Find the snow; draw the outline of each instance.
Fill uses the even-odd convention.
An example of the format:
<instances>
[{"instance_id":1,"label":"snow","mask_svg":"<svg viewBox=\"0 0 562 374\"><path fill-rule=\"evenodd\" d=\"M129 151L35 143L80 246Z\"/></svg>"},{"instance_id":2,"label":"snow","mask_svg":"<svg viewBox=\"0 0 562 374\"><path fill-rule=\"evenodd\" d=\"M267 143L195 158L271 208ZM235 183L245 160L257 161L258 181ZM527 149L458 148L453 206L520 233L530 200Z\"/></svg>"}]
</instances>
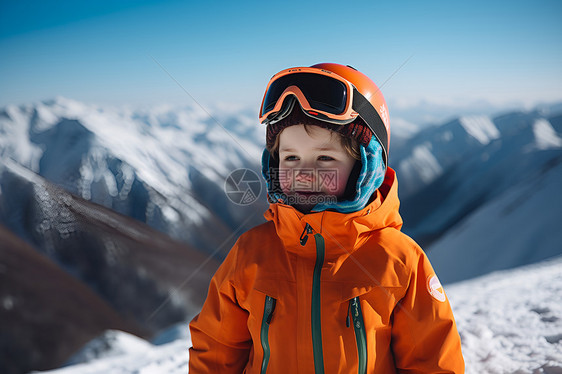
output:
<instances>
[{"instance_id":1,"label":"snow","mask_svg":"<svg viewBox=\"0 0 562 374\"><path fill-rule=\"evenodd\" d=\"M544 119L538 119L533 125L533 131L535 138L536 145L538 149L543 150L562 147L562 138L559 136L550 123L550 122Z\"/></svg>"},{"instance_id":2,"label":"snow","mask_svg":"<svg viewBox=\"0 0 562 374\"><path fill-rule=\"evenodd\" d=\"M443 170L440 164L431 151L432 147L431 143L424 143L424 144L417 146L413 149L411 157L408 158L400 162L399 167L403 173L409 176L415 175L419 177L424 183L428 183L435 179L442 174ZM407 178L408 181L411 177Z\"/></svg>"},{"instance_id":3,"label":"snow","mask_svg":"<svg viewBox=\"0 0 562 374\"><path fill-rule=\"evenodd\" d=\"M188 373L188 349L190 341L179 340L168 344L159 346L153 346L151 349L104 358L88 363L80 364L51 371L48 373L65 374L160 374L164 373L169 374L183 374Z\"/></svg>"},{"instance_id":4,"label":"snow","mask_svg":"<svg viewBox=\"0 0 562 374\"><path fill-rule=\"evenodd\" d=\"M562 257L534 265L491 274L445 287L453 309L461 338L467 374L489 373L494 374L561 374L562 369ZM188 349L191 344L186 323L164 333L160 339L164 344L146 347L123 336L113 345L114 353L105 352L105 356L94 361L50 371L49 374L148 374L155 373L184 374L188 372Z\"/></svg>"},{"instance_id":5,"label":"snow","mask_svg":"<svg viewBox=\"0 0 562 374\"><path fill-rule=\"evenodd\" d=\"M469 116L460 118L460 123L467 133L472 136L482 144L484 145L489 143L491 140L496 139L500 137L500 133L499 131L489 117L485 116Z\"/></svg>"},{"instance_id":6,"label":"snow","mask_svg":"<svg viewBox=\"0 0 562 374\"><path fill-rule=\"evenodd\" d=\"M562 257L555 260L537 265L492 274L446 287L458 326L462 342L467 374L476 373L562 373Z\"/></svg>"},{"instance_id":7,"label":"snow","mask_svg":"<svg viewBox=\"0 0 562 374\"><path fill-rule=\"evenodd\" d=\"M9 106L4 109L4 116L0 115L0 158L8 158L16 159L22 165L32 170L38 170L39 162L43 152L40 148L29 140L29 128L25 121L27 114L21 111L15 106ZM21 124L18 126L2 126L2 122L11 122Z\"/></svg>"},{"instance_id":8,"label":"snow","mask_svg":"<svg viewBox=\"0 0 562 374\"><path fill-rule=\"evenodd\" d=\"M145 340L128 333L116 330L108 330L99 337L91 341L87 344L69 360L68 364L88 362L97 359L121 356L135 354L143 354L151 348L151 344Z\"/></svg>"},{"instance_id":9,"label":"snow","mask_svg":"<svg viewBox=\"0 0 562 374\"><path fill-rule=\"evenodd\" d=\"M127 162L138 174L140 178L161 193L168 196L178 194L178 188L190 188L188 169L184 166L193 164L218 183L222 183L224 177L230 172L229 165L223 161L238 157L237 153L241 153L246 159L260 160L261 146L252 140L260 137L260 132L255 120L253 121L251 139L244 139L240 132L248 130L247 118L239 113L219 113L222 117L218 119L198 107L175 107L167 105L139 109L113 108L102 108L61 97L30 106L17 107L11 106L4 109L7 115L0 119L0 134L7 131L9 136L0 136L0 155L12 158L36 172L40 171L38 161L42 156L42 150L30 140L29 133L40 134L55 126L62 119L76 120L88 131L95 135L95 145L118 158ZM103 175L93 177L98 179L103 178L108 184L108 189L115 193L111 180ZM237 117L232 128L228 128L222 121L233 121L229 116Z\"/></svg>"}]
</instances>

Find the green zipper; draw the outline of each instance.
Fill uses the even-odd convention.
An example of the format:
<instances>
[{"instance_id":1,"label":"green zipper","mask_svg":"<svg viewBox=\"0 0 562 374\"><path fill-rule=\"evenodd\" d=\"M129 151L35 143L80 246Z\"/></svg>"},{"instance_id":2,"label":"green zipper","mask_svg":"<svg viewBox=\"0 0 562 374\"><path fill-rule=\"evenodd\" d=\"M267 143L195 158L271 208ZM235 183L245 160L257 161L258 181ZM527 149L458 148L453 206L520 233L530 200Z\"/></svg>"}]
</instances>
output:
<instances>
[{"instance_id":1,"label":"green zipper","mask_svg":"<svg viewBox=\"0 0 562 374\"><path fill-rule=\"evenodd\" d=\"M265 300L264 313L261 326L261 343L263 351L263 357L261 371L262 374L266 373L270 355L270 350L268 338L269 325L270 325L276 303L276 299L269 296L266 296Z\"/></svg>"},{"instance_id":2,"label":"green zipper","mask_svg":"<svg viewBox=\"0 0 562 374\"><path fill-rule=\"evenodd\" d=\"M320 374L324 373L323 351L322 344L321 306L321 294L320 290L321 280L321 273L325 255L325 247L324 238L319 234L315 234L316 250L317 253L313 276L311 312L312 332L313 347L314 357L315 373Z\"/></svg>"},{"instance_id":3,"label":"green zipper","mask_svg":"<svg viewBox=\"0 0 562 374\"><path fill-rule=\"evenodd\" d=\"M358 355L358 374L365 374L367 369L367 357L366 336L366 332L362 313L359 298L355 297L356 298L351 299L349 305L349 311L351 314L356 339ZM349 326L349 315L346 321L348 328Z\"/></svg>"},{"instance_id":4,"label":"green zipper","mask_svg":"<svg viewBox=\"0 0 562 374\"><path fill-rule=\"evenodd\" d=\"M320 287L321 283L321 273L325 256L325 245L324 238L318 233L314 235L316 246L316 261L313 274L312 290L311 311L312 338L314 359L315 373L318 374L324 374L324 369L322 339L321 308L321 291ZM307 223L300 237L300 243L303 247L308 239L308 235L313 233L312 227Z\"/></svg>"}]
</instances>

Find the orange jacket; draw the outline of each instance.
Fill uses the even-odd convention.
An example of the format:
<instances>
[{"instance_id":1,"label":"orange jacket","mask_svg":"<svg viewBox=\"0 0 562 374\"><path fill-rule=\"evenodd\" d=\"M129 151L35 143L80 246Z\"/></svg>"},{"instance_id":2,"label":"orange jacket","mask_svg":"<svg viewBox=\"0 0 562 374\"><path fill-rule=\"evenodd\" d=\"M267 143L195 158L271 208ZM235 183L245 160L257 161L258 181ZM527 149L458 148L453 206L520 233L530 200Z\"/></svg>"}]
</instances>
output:
<instances>
[{"instance_id":1,"label":"orange jacket","mask_svg":"<svg viewBox=\"0 0 562 374\"><path fill-rule=\"evenodd\" d=\"M376 199L363 210L349 214L323 212L304 215L288 205L272 204L266 215L268 222L252 229L241 236L212 279L204 306L190 325L193 346L190 350L189 373L404 373L464 373L464 365L459 337L449 303L424 253L415 242L400 231L402 221L398 212L399 203L394 170L389 169Z\"/></svg>"}]
</instances>

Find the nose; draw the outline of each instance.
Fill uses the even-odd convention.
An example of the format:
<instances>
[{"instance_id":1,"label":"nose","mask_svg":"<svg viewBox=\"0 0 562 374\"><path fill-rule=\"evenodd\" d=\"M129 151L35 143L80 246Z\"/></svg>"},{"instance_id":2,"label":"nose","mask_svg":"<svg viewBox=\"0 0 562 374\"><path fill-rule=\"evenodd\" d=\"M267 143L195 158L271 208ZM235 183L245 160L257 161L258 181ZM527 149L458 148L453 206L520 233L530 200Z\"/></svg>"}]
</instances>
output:
<instances>
[{"instance_id":1,"label":"nose","mask_svg":"<svg viewBox=\"0 0 562 374\"><path fill-rule=\"evenodd\" d=\"M314 173L313 169L300 169L295 172L295 180L303 182L312 182L314 179Z\"/></svg>"}]
</instances>

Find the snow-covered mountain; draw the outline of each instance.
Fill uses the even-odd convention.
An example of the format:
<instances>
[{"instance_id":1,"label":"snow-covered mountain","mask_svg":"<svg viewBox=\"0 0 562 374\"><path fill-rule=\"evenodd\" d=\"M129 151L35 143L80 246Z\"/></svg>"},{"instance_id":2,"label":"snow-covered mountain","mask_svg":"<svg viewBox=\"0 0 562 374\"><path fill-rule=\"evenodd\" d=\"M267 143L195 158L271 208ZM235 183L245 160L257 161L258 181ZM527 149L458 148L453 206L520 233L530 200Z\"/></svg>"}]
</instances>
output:
<instances>
[{"instance_id":1,"label":"snow-covered mountain","mask_svg":"<svg viewBox=\"0 0 562 374\"><path fill-rule=\"evenodd\" d=\"M428 252L444 283L473 277L490 271L523 265L562 253L560 242L562 215L562 197L560 193L562 153L562 112L553 105L553 110L544 109L527 112L513 112L494 117L460 117L441 126L429 128L419 132L390 156L397 169L401 199L401 213L404 219L404 231L419 241Z\"/></svg>"},{"instance_id":2,"label":"snow-covered mountain","mask_svg":"<svg viewBox=\"0 0 562 374\"><path fill-rule=\"evenodd\" d=\"M2 172L2 182L12 186L11 195L0 193L0 213L8 212L26 225L21 227L23 234L18 236L0 224L0 318L1 323L0 344L0 372L8 374L26 373L33 369L46 369L59 367L84 344L107 329L120 329L147 339L174 323L191 318L202 305L210 278L218 266L217 261L184 243L180 243L140 222L71 194L21 166L8 162ZM20 237L30 235L30 241L26 242Z\"/></svg>"},{"instance_id":3,"label":"snow-covered mountain","mask_svg":"<svg viewBox=\"0 0 562 374\"><path fill-rule=\"evenodd\" d=\"M419 132L405 144L394 149L390 161L397 169L400 185L401 199L406 199L423 188L433 183L452 169L465 164L476 156L481 157L481 164L493 164L499 161L512 162L514 157L533 160L535 153L550 149L559 149L562 145L562 140L556 132L561 132L560 123L561 111L552 112L545 109L543 111L513 112L495 117L483 116L467 116L456 118L444 124L427 128ZM473 169L468 175L474 174L479 170ZM507 179L506 183L513 182ZM496 156L498 160L491 159ZM498 187L504 188L505 184Z\"/></svg>"},{"instance_id":4,"label":"snow-covered mountain","mask_svg":"<svg viewBox=\"0 0 562 374\"><path fill-rule=\"evenodd\" d=\"M454 312L462 342L467 374L493 373L502 374L553 374L562 372L562 271L562 258L536 265L492 274L446 287ZM183 374L188 373L188 349L190 342L186 324L179 327L181 338L163 345L148 347L125 333L108 333L90 343L85 351L94 357L97 347L106 346L107 350L98 349L98 360L52 371L51 374L134 374L154 373Z\"/></svg>"},{"instance_id":5,"label":"snow-covered mountain","mask_svg":"<svg viewBox=\"0 0 562 374\"><path fill-rule=\"evenodd\" d=\"M0 355L0 371L4 373L21 373L24 369L56 367L94 335L108 328L119 328L147 338L171 324L194 316L204 299L209 280L217 265L239 234L263 219L261 215L265 208L264 192L249 204L235 204L225 192L225 182L231 171L246 167L257 172L264 129L257 126L252 113L226 107L213 108L213 115L197 107L158 107L146 109L102 108L61 98L36 104L0 109L0 227L8 230L0 238L0 299L9 307L0 308L0 320L11 321L13 328L0 333L0 347L11 347ZM45 288L32 286L41 279L41 273L30 279L22 279L19 274L34 274L33 269L21 268L17 251L26 246L37 250L37 255L50 261L49 274L67 274L74 282L59 282L58 300L42 293ZM87 307L83 324L70 319L65 329L58 327L71 306ZM74 301L74 293L63 287L81 287L98 297L94 300ZM86 306L104 304L110 312L100 315L95 309ZM5 239L13 234L19 236L19 242ZM31 314L23 305L35 305ZM165 234L182 241L178 243Z\"/></svg>"},{"instance_id":6,"label":"snow-covered mountain","mask_svg":"<svg viewBox=\"0 0 562 374\"><path fill-rule=\"evenodd\" d=\"M102 108L59 97L57 99L20 107L10 106L0 110L0 161L10 159L76 195L142 221L172 236L211 253L234 231L246 229L256 224L265 206L263 195L255 203L243 206L232 203L224 191L225 181L230 173L239 168L247 168L258 171L264 129L257 125L253 113L225 107L213 108L212 115L197 106L171 107L162 106L146 109ZM19 226L13 217L0 217L10 228ZM1 185L4 194L11 194L10 185ZM252 217L249 222L243 222L248 216Z\"/></svg>"},{"instance_id":7,"label":"snow-covered mountain","mask_svg":"<svg viewBox=\"0 0 562 374\"><path fill-rule=\"evenodd\" d=\"M461 220L436 241L428 247L428 254L442 281L448 283L466 279L500 269L507 269L539 261L562 254L562 155L558 157L526 176L524 180L508 188L494 199L479 207Z\"/></svg>"}]
</instances>

